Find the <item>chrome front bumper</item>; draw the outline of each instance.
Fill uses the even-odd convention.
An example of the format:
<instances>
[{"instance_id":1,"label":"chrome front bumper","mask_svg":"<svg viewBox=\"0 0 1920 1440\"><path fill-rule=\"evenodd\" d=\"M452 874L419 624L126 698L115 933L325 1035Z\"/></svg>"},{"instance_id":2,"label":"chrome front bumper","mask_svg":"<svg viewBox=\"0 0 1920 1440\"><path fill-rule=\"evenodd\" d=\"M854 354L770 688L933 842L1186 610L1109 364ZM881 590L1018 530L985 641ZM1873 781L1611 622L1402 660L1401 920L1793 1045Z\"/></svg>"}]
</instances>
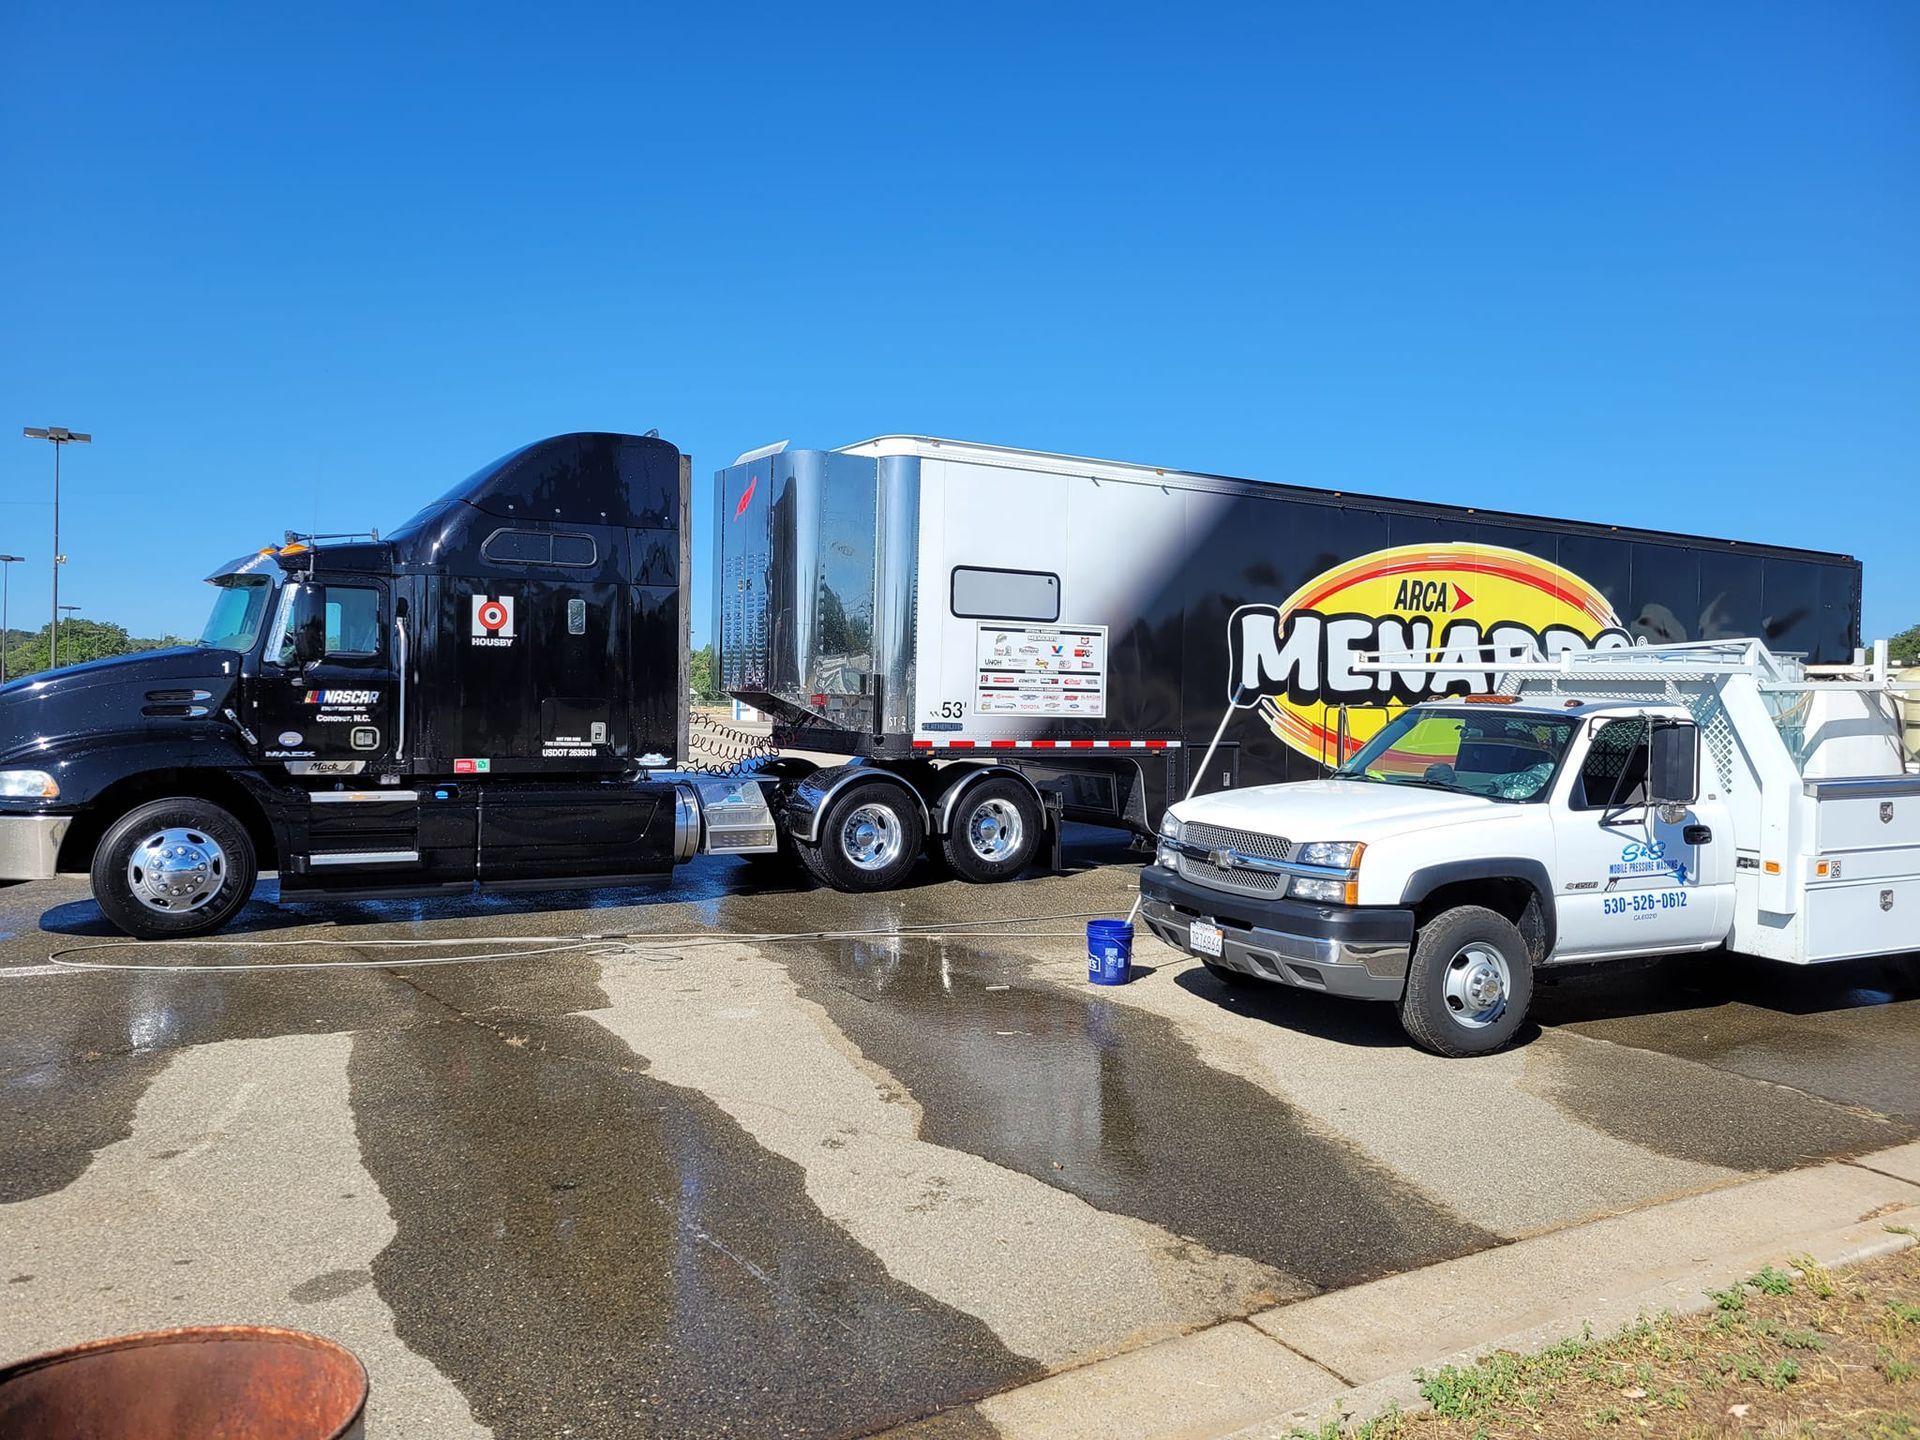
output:
<instances>
[{"instance_id":1,"label":"chrome front bumper","mask_svg":"<svg viewBox=\"0 0 1920 1440\"><path fill-rule=\"evenodd\" d=\"M1195 885L1157 866L1142 871L1142 916L1156 936L1181 951L1195 955L1189 929L1194 919L1210 922L1222 931L1222 955L1200 957L1219 967L1274 982L1356 998L1398 999L1404 989L1412 942L1413 916L1400 909L1347 909L1289 901L1255 902Z\"/></svg>"},{"instance_id":2,"label":"chrome front bumper","mask_svg":"<svg viewBox=\"0 0 1920 1440\"><path fill-rule=\"evenodd\" d=\"M71 822L70 816L0 815L0 880L20 881L51 878L55 875L60 844Z\"/></svg>"}]
</instances>

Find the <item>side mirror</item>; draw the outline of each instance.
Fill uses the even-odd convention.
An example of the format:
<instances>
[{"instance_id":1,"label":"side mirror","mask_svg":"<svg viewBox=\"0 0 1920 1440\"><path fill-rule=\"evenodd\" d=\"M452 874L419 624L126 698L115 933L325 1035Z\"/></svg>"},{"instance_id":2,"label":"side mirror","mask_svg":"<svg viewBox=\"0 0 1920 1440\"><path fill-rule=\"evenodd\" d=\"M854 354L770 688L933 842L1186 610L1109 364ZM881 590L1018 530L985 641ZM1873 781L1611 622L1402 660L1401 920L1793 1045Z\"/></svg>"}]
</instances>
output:
<instances>
[{"instance_id":1,"label":"side mirror","mask_svg":"<svg viewBox=\"0 0 1920 1440\"><path fill-rule=\"evenodd\" d=\"M303 586L296 597L293 617L292 654L295 665L304 666L322 659L326 648L326 620L324 606L324 590L317 586Z\"/></svg>"},{"instance_id":2,"label":"side mirror","mask_svg":"<svg viewBox=\"0 0 1920 1440\"><path fill-rule=\"evenodd\" d=\"M1650 803L1683 805L1695 802L1698 797L1698 727L1692 722L1657 720L1652 727L1649 757L1648 798Z\"/></svg>"}]
</instances>

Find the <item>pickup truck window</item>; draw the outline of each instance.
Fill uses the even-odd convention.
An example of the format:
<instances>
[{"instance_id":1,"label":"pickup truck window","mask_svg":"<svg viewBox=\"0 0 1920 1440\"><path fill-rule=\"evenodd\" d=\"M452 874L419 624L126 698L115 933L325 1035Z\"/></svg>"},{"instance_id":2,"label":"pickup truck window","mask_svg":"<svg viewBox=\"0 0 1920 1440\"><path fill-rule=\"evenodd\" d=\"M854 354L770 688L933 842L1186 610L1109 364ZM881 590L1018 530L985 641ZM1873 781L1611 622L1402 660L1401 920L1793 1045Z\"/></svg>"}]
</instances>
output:
<instances>
[{"instance_id":1,"label":"pickup truck window","mask_svg":"<svg viewBox=\"0 0 1920 1440\"><path fill-rule=\"evenodd\" d=\"M1599 722L1580 769L1579 778L1570 798L1571 809L1587 810L1645 804L1649 729L1645 718L1626 718Z\"/></svg>"},{"instance_id":2,"label":"pickup truck window","mask_svg":"<svg viewBox=\"0 0 1920 1440\"><path fill-rule=\"evenodd\" d=\"M1359 753L1336 771L1336 778L1422 786L1506 801L1533 801L1543 797L1567 749L1576 726L1571 719L1535 713L1463 707L1459 709L1420 709L1405 711L1363 746Z\"/></svg>"}]
</instances>

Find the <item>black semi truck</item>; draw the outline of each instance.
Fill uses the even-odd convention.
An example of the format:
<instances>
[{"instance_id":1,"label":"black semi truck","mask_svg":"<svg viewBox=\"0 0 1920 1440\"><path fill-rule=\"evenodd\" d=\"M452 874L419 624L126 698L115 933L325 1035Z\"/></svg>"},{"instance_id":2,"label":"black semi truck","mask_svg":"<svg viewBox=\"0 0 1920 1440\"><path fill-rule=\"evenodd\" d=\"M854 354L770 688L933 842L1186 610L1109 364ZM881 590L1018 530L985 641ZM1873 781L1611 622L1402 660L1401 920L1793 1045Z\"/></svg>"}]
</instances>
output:
<instances>
[{"instance_id":1,"label":"black semi truck","mask_svg":"<svg viewBox=\"0 0 1920 1440\"><path fill-rule=\"evenodd\" d=\"M1820 664L1848 661L1859 642L1859 566L1848 557L1413 503L916 437L889 437L834 451L772 449L745 456L716 475L715 625L724 688L772 714L777 747L847 756L823 767L789 754L729 778L688 773L689 461L654 436L584 433L539 441L476 473L385 537L294 537L223 566L200 644L73 666L0 688L0 879L84 871L112 923L141 939L214 931L245 902L260 868L277 869L283 898L461 894L471 889L615 884L665 874L700 851L796 860L837 889L888 889L929 853L969 881L1023 874L1063 817L1117 825L1149 838L1231 706L1238 709L1199 788L1214 789L1322 774L1408 702L1492 685L1482 646L1575 650L1749 634ZM1352 668L1360 653L1402 648L1460 655L1458 671L1384 676Z\"/></svg>"}]
</instances>

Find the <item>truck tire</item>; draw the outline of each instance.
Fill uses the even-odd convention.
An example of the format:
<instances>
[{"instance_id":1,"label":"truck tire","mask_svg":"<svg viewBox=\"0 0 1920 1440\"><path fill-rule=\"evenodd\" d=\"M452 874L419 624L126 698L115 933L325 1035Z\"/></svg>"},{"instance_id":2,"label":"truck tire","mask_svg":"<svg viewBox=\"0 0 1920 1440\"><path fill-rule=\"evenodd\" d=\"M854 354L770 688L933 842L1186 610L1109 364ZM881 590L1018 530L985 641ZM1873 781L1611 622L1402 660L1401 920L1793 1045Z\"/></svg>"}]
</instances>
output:
<instances>
[{"instance_id":1,"label":"truck tire","mask_svg":"<svg viewBox=\"0 0 1920 1440\"><path fill-rule=\"evenodd\" d=\"M901 882L919 859L925 828L913 796L899 785L881 780L852 785L834 800L820 820L816 841L794 840L794 848L804 867L820 882L841 892L862 893L891 889Z\"/></svg>"},{"instance_id":2,"label":"truck tire","mask_svg":"<svg viewBox=\"0 0 1920 1440\"><path fill-rule=\"evenodd\" d=\"M111 826L96 848L91 867L92 893L109 921L124 933L141 940L184 938L209 933L222 927L247 902L257 877L256 852L244 826L231 813L208 801L191 797L158 800L139 806Z\"/></svg>"},{"instance_id":3,"label":"truck tire","mask_svg":"<svg viewBox=\"0 0 1920 1440\"><path fill-rule=\"evenodd\" d=\"M1040 842L1043 821L1041 810L1029 789L1014 778L998 777L976 783L963 794L949 818L948 830L939 843L942 857L957 877L973 883L990 883L1018 877L1029 866Z\"/></svg>"},{"instance_id":4,"label":"truck tire","mask_svg":"<svg viewBox=\"0 0 1920 1440\"><path fill-rule=\"evenodd\" d=\"M1533 989L1533 969L1526 943L1515 924L1491 909L1468 905L1445 910L1428 921L1419 932L1400 1006L1400 1017L1406 1033L1422 1048L1439 1055L1456 1058L1493 1053L1511 1043L1528 1015Z\"/></svg>"}]
</instances>

